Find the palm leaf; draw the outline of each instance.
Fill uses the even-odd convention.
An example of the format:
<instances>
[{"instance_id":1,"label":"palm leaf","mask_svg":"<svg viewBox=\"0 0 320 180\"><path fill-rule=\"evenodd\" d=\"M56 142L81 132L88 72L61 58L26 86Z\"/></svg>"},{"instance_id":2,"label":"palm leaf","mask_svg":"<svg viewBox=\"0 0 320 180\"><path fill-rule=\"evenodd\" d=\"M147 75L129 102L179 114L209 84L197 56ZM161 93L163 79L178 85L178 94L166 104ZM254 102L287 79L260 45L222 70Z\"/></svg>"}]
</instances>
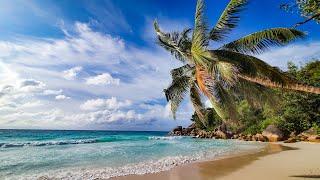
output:
<instances>
[{"instance_id":1,"label":"palm leaf","mask_svg":"<svg viewBox=\"0 0 320 180\"><path fill-rule=\"evenodd\" d=\"M192 48L199 47L199 48L203 48L207 47L209 42L207 36L207 26L204 15L204 4L203 0L198 0L197 2L195 16L195 25L192 38Z\"/></svg>"},{"instance_id":2,"label":"palm leaf","mask_svg":"<svg viewBox=\"0 0 320 180\"><path fill-rule=\"evenodd\" d=\"M214 40L215 41L219 41L223 39L226 35L228 33L234 28L235 28L240 19L239 14L244 7L247 3L247 0L230 0L229 4L227 6L220 17L215 26L210 32L210 39Z\"/></svg>"},{"instance_id":3,"label":"palm leaf","mask_svg":"<svg viewBox=\"0 0 320 180\"><path fill-rule=\"evenodd\" d=\"M173 79L173 81L170 86L166 89L164 90L167 101L170 102L171 108L171 110L173 114L174 120L176 117L176 112L179 106L188 90L190 86L190 77L186 76L182 76L175 79Z\"/></svg>"},{"instance_id":4,"label":"palm leaf","mask_svg":"<svg viewBox=\"0 0 320 180\"><path fill-rule=\"evenodd\" d=\"M187 76L191 77L193 73L194 69L195 70L194 66L187 64L178 68L172 69L170 72L173 80L174 79L178 78L182 76Z\"/></svg>"},{"instance_id":5,"label":"palm leaf","mask_svg":"<svg viewBox=\"0 0 320 180\"><path fill-rule=\"evenodd\" d=\"M240 99L246 99L250 105L251 106L257 108L261 108L266 104L267 104L271 107L276 108L278 107L279 98L277 93L274 91L266 87L259 84L248 81L242 79L238 79L238 84L231 89L235 95L236 96Z\"/></svg>"},{"instance_id":6,"label":"palm leaf","mask_svg":"<svg viewBox=\"0 0 320 180\"><path fill-rule=\"evenodd\" d=\"M200 93L198 89L195 84L193 84L190 89L190 99L196 113L200 120L203 124L205 126L206 126L206 122L203 120L205 120L204 117L204 113L203 113L205 109L204 110L203 102L202 104Z\"/></svg>"},{"instance_id":7,"label":"palm leaf","mask_svg":"<svg viewBox=\"0 0 320 180\"><path fill-rule=\"evenodd\" d=\"M227 62L219 61L217 61L214 65L214 73L215 79L221 83L225 88L229 88L235 85L237 81L238 68L232 64Z\"/></svg>"},{"instance_id":8,"label":"palm leaf","mask_svg":"<svg viewBox=\"0 0 320 180\"><path fill-rule=\"evenodd\" d=\"M273 29L269 29L258 32L253 33L247 36L241 38L225 45L220 48L221 49L228 50L236 52L245 53L253 53L251 54L261 53L273 46L282 46L287 44L292 41L305 36L306 35L302 32L294 29L284 28L271 28Z\"/></svg>"},{"instance_id":9,"label":"palm leaf","mask_svg":"<svg viewBox=\"0 0 320 180\"><path fill-rule=\"evenodd\" d=\"M216 82L213 96L215 101L215 106L213 106L217 113L224 121L231 120L236 120L238 116L237 117L238 113L237 112L233 95L230 94L230 91L226 90L223 86L223 85L218 82Z\"/></svg>"},{"instance_id":10,"label":"palm leaf","mask_svg":"<svg viewBox=\"0 0 320 180\"><path fill-rule=\"evenodd\" d=\"M235 104L232 98L229 93L224 88L217 79L216 79L207 72L204 68L197 66L196 67L196 78L198 86L203 93L207 96L216 112L222 119L226 121L229 119L235 119L237 113L236 112L234 104Z\"/></svg>"},{"instance_id":11,"label":"palm leaf","mask_svg":"<svg viewBox=\"0 0 320 180\"><path fill-rule=\"evenodd\" d=\"M204 13L204 4L203 0L198 0L197 3L195 17L195 25L192 38L192 43L191 50L192 58L195 64L203 66L207 68L211 68L209 71L213 70L212 69L212 67L211 63L213 59L211 57L209 52L208 54L207 48L209 41L207 33L207 24L205 20Z\"/></svg>"},{"instance_id":12,"label":"palm leaf","mask_svg":"<svg viewBox=\"0 0 320 180\"><path fill-rule=\"evenodd\" d=\"M184 62L188 59L186 56L186 51L190 49L191 45L191 41L188 36L188 34L191 30L192 29L187 29L183 30L180 34L179 32L165 33L161 31L157 21L154 21L154 28L157 34L158 40L158 44L168 51L173 55L179 60L183 62Z\"/></svg>"},{"instance_id":13,"label":"palm leaf","mask_svg":"<svg viewBox=\"0 0 320 180\"><path fill-rule=\"evenodd\" d=\"M293 81L293 80L286 75L279 69L275 67L273 67L269 65L263 61L255 57L235 52L223 50L214 50L210 52L213 54L211 55L216 57L219 61L221 61L229 63L233 65L237 68L238 72L238 77L241 73L241 75L245 75L251 77L259 77L265 79L269 79L270 81L285 85Z\"/></svg>"}]
</instances>

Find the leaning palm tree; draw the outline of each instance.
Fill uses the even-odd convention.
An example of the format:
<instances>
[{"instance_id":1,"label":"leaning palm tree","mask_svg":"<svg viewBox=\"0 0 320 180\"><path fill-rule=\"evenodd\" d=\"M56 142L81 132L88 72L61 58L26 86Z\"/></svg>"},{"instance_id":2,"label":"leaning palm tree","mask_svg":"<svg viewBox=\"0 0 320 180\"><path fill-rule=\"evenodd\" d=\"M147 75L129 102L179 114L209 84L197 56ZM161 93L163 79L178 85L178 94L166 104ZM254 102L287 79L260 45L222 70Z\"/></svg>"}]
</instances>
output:
<instances>
[{"instance_id":1,"label":"leaning palm tree","mask_svg":"<svg viewBox=\"0 0 320 180\"><path fill-rule=\"evenodd\" d=\"M189 28L179 32L164 33L155 20L154 27L157 34L159 44L174 55L177 60L181 61L184 65L171 71L172 79L173 80L170 86L164 90L167 100L171 103L171 107L174 117L178 107L189 90L191 101L198 116L203 119L204 106L201 100L202 95L206 96L210 101L214 109L221 118L226 121L231 120L236 118L236 113L234 99L239 96L248 100L254 104L259 104L263 99L268 99L269 88L278 88L289 90L301 91L320 94L320 88L312 87L301 84L286 75L277 68L271 66L252 55L263 52L272 46L283 46L296 39L304 37L304 33L294 29L286 28L272 28L253 33L229 43L225 44L219 48L214 50L209 50L209 41L221 42L236 26L240 19L239 14L247 3L247 0L231 0L225 9L214 27L209 31L204 15L204 4L203 0L197 0L195 16L195 24L193 29Z\"/></svg>"}]
</instances>

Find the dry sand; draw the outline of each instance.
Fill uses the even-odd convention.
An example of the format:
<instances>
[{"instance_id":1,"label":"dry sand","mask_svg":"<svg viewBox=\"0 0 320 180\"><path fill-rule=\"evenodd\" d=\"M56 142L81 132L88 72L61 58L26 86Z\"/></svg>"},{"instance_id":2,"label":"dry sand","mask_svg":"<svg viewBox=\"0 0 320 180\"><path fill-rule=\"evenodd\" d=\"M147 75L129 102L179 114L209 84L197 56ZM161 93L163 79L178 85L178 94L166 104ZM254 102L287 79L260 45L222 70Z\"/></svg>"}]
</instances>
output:
<instances>
[{"instance_id":1,"label":"dry sand","mask_svg":"<svg viewBox=\"0 0 320 180\"><path fill-rule=\"evenodd\" d=\"M320 179L320 144L316 144L300 142L301 143L287 144L278 143L272 144L270 143L266 149L262 152L242 155L211 161L194 163L187 165L175 168L171 170L153 174L128 176L115 178L117 180L199 180L210 180L214 179L229 180L279 180L312 179Z\"/></svg>"}]
</instances>

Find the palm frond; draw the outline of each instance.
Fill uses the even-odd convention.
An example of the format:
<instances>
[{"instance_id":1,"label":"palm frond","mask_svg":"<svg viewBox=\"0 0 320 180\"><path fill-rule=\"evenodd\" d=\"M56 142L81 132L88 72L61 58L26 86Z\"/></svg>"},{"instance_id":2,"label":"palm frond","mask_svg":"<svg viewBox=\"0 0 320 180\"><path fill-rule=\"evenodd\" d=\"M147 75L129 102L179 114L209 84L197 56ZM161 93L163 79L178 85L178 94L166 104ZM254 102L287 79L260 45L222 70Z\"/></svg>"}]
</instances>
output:
<instances>
[{"instance_id":1,"label":"palm frond","mask_svg":"<svg viewBox=\"0 0 320 180\"><path fill-rule=\"evenodd\" d=\"M204 1L202 0L198 0L197 2L195 16L195 25L192 38L192 48L198 47L201 48L205 48L208 46L209 40L208 42L207 31L207 24L204 15Z\"/></svg>"},{"instance_id":2,"label":"palm frond","mask_svg":"<svg viewBox=\"0 0 320 180\"><path fill-rule=\"evenodd\" d=\"M237 77L238 71L237 67L233 65L230 63L221 61L217 61L214 65L214 73L215 79L221 83L224 87L229 89L229 88L234 86L237 82Z\"/></svg>"},{"instance_id":3,"label":"palm frond","mask_svg":"<svg viewBox=\"0 0 320 180\"><path fill-rule=\"evenodd\" d=\"M246 53L244 54L250 53L254 54L261 53L273 46L282 46L287 44L292 41L305 36L305 33L302 32L294 29L286 28L271 28L273 29L262 30L264 31L256 32L251 34L234 41L224 45L220 49L228 50L241 53Z\"/></svg>"},{"instance_id":4,"label":"palm frond","mask_svg":"<svg viewBox=\"0 0 320 180\"><path fill-rule=\"evenodd\" d=\"M207 47L209 43L208 35L207 30L207 24L204 15L204 4L203 0L198 0L197 3L195 17L195 25L193 33L192 40L191 52L194 63L205 67L208 68L212 67L211 62L213 60L207 50ZM208 70L212 70L212 68L211 69Z\"/></svg>"},{"instance_id":5,"label":"palm frond","mask_svg":"<svg viewBox=\"0 0 320 180\"><path fill-rule=\"evenodd\" d=\"M223 39L233 28L235 28L240 19L239 14L244 8L244 7L247 3L247 0L230 0L229 4L227 6L220 17L215 26L210 32L210 39L214 40L215 41L219 41Z\"/></svg>"},{"instance_id":6,"label":"palm frond","mask_svg":"<svg viewBox=\"0 0 320 180\"><path fill-rule=\"evenodd\" d=\"M213 54L211 55L216 57L219 61L221 61L229 63L233 65L237 68L238 72L238 77L240 74L245 75L251 77L259 77L265 79L269 79L270 81L285 85L293 81L279 69L275 67L273 67L269 65L263 61L255 57L235 52L223 50L214 50L210 52Z\"/></svg>"},{"instance_id":7,"label":"palm frond","mask_svg":"<svg viewBox=\"0 0 320 180\"><path fill-rule=\"evenodd\" d=\"M236 120L238 116L236 115L238 115L235 104L236 104L234 99L233 95L230 94L230 91L224 88L223 85L218 82L215 83L213 98L214 97L216 105L220 107L213 107L217 110L216 111L221 118L226 121L229 120Z\"/></svg>"},{"instance_id":8,"label":"palm frond","mask_svg":"<svg viewBox=\"0 0 320 180\"><path fill-rule=\"evenodd\" d=\"M154 28L157 34L158 40L158 44L168 51L173 55L179 60L183 62L187 61L187 54L191 47L191 41L188 35L190 33L191 29L187 29L183 30L180 34L179 32L165 33L161 31L157 21L154 21Z\"/></svg>"},{"instance_id":9,"label":"palm frond","mask_svg":"<svg viewBox=\"0 0 320 180\"><path fill-rule=\"evenodd\" d=\"M266 104L273 108L277 108L278 107L279 97L277 93L273 90L259 84L241 79L239 79L237 85L233 88L231 89L235 95L236 96L240 99L246 99L251 107L260 108L261 108Z\"/></svg>"},{"instance_id":10,"label":"palm frond","mask_svg":"<svg viewBox=\"0 0 320 180\"><path fill-rule=\"evenodd\" d=\"M173 79L173 81L170 86L166 89L164 89L165 95L168 102L170 102L171 108L171 110L173 114L174 120L176 117L176 112L185 95L190 87L190 77L186 76L182 76L175 79Z\"/></svg>"},{"instance_id":11,"label":"palm frond","mask_svg":"<svg viewBox=\"0 0 320 180\"><path fill-rule=\"evenodd\" d=\"M184 65L178 68L172 69L170 72L173 80L174 79L179 78L179 77L184 76L192 76L193 72L195 69L195 67L189 64L185 64L187 65Z\"/></svg>"},{"instance_id":12,"label":"palm frond","mask_svg":"<svg viewBox=\"0 0 320 180\"><path fill-rule=\"evenodd\" d=\"M195 84L193 84L190 89L190 99L195 111L203 125L206 126L206 122L204 120L204 113L203 113L205 109L203 103L202 104L200 93L198 89Z\"/></svg>"},{"instance_id":13,"label":"palm frond","mask_svg":"<svg viewBox=\"0 0 320 180\"><path fill-rule=\"evenodd\" d=\"M222 84L216 79L207 72L204 68L197 66L196 67L196 78L198 86L205 96L207 96L216 112L222 119L226 121L229 119L235 119L237 113L236 112L234 104L235 104L232 98L229 93L225 90Z\"/></svg>"}]
</instances>

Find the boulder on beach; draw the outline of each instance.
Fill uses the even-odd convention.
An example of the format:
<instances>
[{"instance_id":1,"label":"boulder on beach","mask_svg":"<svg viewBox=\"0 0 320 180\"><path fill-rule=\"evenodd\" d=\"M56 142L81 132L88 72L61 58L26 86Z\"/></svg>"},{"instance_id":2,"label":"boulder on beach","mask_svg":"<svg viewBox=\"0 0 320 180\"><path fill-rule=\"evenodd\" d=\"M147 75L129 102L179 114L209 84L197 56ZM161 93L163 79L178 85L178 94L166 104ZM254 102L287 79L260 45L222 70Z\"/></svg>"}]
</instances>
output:
<instances>
[{"instance_id":1,"label":"boulder on beach","mask_svg":"<svg viewBox=\"0 0 320 180\"><path fill-rule=\"evenodd\" d=\"M216 138L225 139L227 139L227 137L226 133L222 132L224 131L219 130L218 129L215 133Z\"/></svg>"},{"instance_id":2,"label":"boulder on beach","mask_svg":"<svg viewBox=\"0 0 320 180\"><path fill-rule=\"evenodd\" d=\"M320 135L312 135L308 137L308 141L311 142L313 142L320 143Z\"/></svg>"},{"instance_id":3,"label":"boulder on beach","mask_svg":"<svg viewBox=\"0 0 320 180\"><path fill-rule=\"evenodd\" d=\"M268 141L270 142L274 142L281 141L284 137L283 132L278 128L274 125L269 125L262 133L263 136L267 137Z\"/></svg>"},{"instance_id":4,"label":"boulder on beach","mask_svg":"<svg viewBox=\"0 0 320 180\"><path fill-rule=\"evenodd\" d=\"M293 143L297 142L296 138L293 138L292 137L288 138L288 139L283 142L285 143Z\"/></svg>"},{"instance_id":5,"label":"boulder on beach","mask_svg":"<svg viewBox=\"0 0 320 180\"><path fill-rule=\"evenodd\" d=\"M301 133L301 134L309 137L309 136L313 135L317 135L317 130L315 128L311 128L307 130Z\"/></svg>"},{"instance_id":6,"label":"boulder on beach","mask_svg":"<svg viewBox=\"0 0 320 180\"><path fill-rule=\"evenodd\" d=\"M258 133L255 135L256 140L258 141L265 142L266 140L266 139L262 134Z\"/></svg>"}]
</instances>

